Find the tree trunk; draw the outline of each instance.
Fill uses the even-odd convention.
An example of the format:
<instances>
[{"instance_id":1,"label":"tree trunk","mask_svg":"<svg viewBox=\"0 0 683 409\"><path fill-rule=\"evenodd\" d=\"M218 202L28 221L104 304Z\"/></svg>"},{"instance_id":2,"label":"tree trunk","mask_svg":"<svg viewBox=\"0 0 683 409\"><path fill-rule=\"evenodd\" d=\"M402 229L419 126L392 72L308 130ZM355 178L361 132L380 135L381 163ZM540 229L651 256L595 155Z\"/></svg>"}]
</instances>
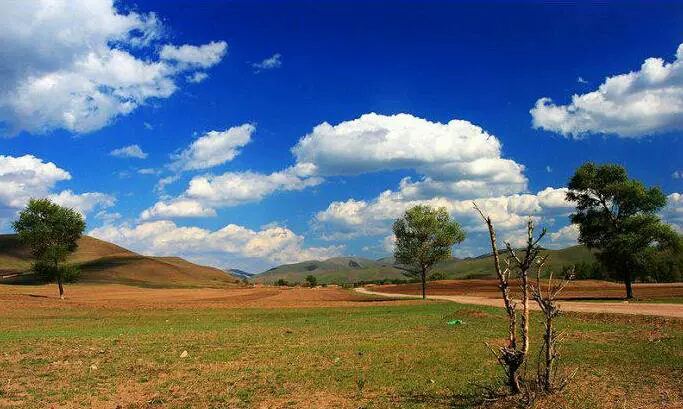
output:
<instances>
[{"instance_id":1,"label":"tree trunk","mask_svg":"<svg viewBox=\"0 0 683 409\"><path fill-rule=\"evenodd\" d=\"M629 265L627 264L625 265L624 278L626 290L626 298L628 299L632 299L633 297L632 284L632 273Z\"/></svg>"},{"instance_id":2,"label":"tree trunk","mask_svg":"<svg viewBox=\"0 0 683 409\"><path fill-rule=\"evenodd\" d=\"M59 270L59 266L58 262L55 262L55 272L60 296L60 300L63 300L64 298L63 278L60 271Z\"/></svg>"},{"instance_id":3,"label":"tree trunk","mask_svg":"<svg viewBox=\"0 0 683 409\"><path fill-rule=\"evenodd\" d=\"M422 299L425 300L426 298L426 270L424 269L423 268L421 273L422 289Z\"/></svg>"},{"instance_id":4,"label":"tree trunk","mask_svg":"<svg viewBox=\"0 0 683 409\"><path fill-rule=\"evenodd\" d=\"M552 375L552 369L554 358L554 347L553 330L552 317L548 317L547 319L544 337L545 345L545 365L543 377L543 387L546 392L550 392L552 387L551 379Z\"/></svg>"},{"instance_id":5,"label":"tree trunk","mask_svg":"<svg viewBox=\"0 0 683 409\"><path fill-rule=\"evenodd\" d=\"M59 291L60 295L60 299L64 300L64 295L63 282L61 276L59 276L57 280L58 284Z\"/></svg>"}]
</instances>

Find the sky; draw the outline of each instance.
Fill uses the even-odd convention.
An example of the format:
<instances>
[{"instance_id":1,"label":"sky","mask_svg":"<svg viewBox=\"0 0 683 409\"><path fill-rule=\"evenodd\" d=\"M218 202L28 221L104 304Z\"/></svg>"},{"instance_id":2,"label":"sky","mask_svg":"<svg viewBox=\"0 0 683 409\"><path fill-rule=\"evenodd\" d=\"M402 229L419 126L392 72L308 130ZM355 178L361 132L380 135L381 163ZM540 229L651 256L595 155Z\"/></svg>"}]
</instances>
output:
<instances>
[{"instance_id":1,"label":"sky","mask_svg":"<svg viewBox=\"0 0 683 409\"><path fill-rule=\"evenodd\" d=\"M576 244L578 229L567 220L573 205L565 200L566 184L576 168L585 162L618 163L647 185L661 187L669 200L660 217L683 233L683 3L555 4L499 2L277 2L41 0L5 3L0 20L0 232L10 233L12 220L31 197L48 197L85 215L88 234L145 254L182 256L199 263L258 272L280 264L345 255L379 258L392 252L391 223L412 205L444 206L466 231L467 239L453 249L457 257L475 256L489 251L484 226L472 208L472 200L490 214L501 238L519 243L529 218L549 230L544 246L558 248Z\"/></svg>"}]
</instances>

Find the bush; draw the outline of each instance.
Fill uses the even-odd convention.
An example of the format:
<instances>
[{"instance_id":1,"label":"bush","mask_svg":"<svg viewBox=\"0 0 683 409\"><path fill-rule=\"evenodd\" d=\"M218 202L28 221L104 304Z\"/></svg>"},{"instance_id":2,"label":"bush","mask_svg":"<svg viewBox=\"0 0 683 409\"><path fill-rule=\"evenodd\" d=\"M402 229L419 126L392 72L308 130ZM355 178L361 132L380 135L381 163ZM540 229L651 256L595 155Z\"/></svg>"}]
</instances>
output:
<instances>
[{"instance_id":1,"label":"bush","mask_svg":"<svg viewBox=\"0 0 683 409\"><path fill-rule=\"evenodd\" d=\"M278 279L276 283L277 286L289 286L289 284L286 280L282 279Z\"/></svg>"}]
</instances>

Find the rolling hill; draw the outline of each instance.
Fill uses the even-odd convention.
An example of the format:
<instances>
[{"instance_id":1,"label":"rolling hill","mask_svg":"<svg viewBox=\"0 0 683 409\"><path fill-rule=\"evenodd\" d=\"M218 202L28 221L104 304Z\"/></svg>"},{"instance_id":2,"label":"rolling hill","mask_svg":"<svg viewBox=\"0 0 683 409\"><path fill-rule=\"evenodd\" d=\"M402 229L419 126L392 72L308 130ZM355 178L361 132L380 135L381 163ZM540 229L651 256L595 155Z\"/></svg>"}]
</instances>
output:
<instances>
[{"instance_id":1,"label":"rolling hill","mask_svg":"<svg viewBox=\"0 0 683 409\"><path fill-rule=\"evenodd\" d=\"M351 283L359 281L369 281L387 279L405 279L401 270L394 265L393 257L387 257L376 260L354 257L337 257L321 261L312 260L293 264L282 265L253 276L250 281L258 283L272 284L281 279L294 283L298 282L303 283L306 276L311 275L315 276L319 283ZM492 254L486 254L479 257L460 259L454 257L447 261L439 264L433 269L432 273L442 273L447 279L478 278L494 277ZM559 250L545 250L544 254L551 254L547 266L554 271L560 271L564 265L573 264L582 261L594 261L594 255L584 246L578 245Z\"/></svg>"},{"instance_id":2,"label":"rolling hill","mask_svg":"<svg viewBox=\"0 0 683 409\"><path fill-rule=\"evenodd\" d=\"M195 264L178 257L154 257L144 256L121 247L89 236L84 236L80 239L77 251L69 258L68 262L79 266L80 271L79 282L128 284L152 287L218 287L235 286L240 281L235 277L219 269ZM26 272L30 269L32 261L30 253L18 240L16 235L0 235L0 276L6 277L0 279L0 283L13 284L35 282L35 278L32 274L14 275Z\"/></svg>"}]
</instances>

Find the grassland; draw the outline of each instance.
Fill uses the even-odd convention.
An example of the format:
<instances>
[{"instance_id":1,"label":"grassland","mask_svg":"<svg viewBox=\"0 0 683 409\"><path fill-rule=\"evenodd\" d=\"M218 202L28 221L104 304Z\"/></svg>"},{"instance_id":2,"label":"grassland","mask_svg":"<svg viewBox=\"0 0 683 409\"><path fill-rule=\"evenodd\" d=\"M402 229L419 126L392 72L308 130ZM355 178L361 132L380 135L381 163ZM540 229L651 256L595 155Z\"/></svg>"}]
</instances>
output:
<instances>
[{"instance_id":1,"label":"grassland","mask_svg":"<svg viewBox=\"0 0 683 409\"><path fill-rule=\"evenodd\" d=\"M158 290L117 286L81 286L71 286L70 299L62 303L50 296L52 287L0 287L0 407L27 408L47 407L68 408L459 408L482 405L482 387L496 387L499 369L482 342L500 342L505 332L504 314L499 309L438 302L393 301L363 296L341 289L254 289ZM563 349L564 367L579 370L572 385L556 397L539 401L537 407L568 408L671 408L683 405L683 321L642 317L568 314L557 323L568 333ZM448 326L446 321L456 318L464 320L464 325ZM502 408L509 402L501 401L493 405Z\"/></svg>"}]
</instances>

